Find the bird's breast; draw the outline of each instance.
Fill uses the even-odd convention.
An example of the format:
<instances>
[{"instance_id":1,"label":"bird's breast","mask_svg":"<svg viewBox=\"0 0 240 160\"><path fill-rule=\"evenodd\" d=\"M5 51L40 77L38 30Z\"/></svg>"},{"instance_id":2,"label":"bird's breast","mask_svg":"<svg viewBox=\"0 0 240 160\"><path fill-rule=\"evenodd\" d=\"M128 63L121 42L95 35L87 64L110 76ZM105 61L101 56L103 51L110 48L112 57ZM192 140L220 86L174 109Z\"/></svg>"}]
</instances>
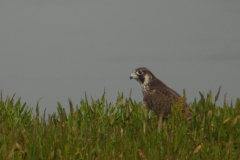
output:
<instances>
[{"instance_id":1,"label":"bird's breast","mask_svg":"<svg viewBox=\"0 0 240 160\"><path fill-rule=\"evenodd\" d=\"M141 86L142 88L143 95L147 94L149 91L149 85L142 84Z\"/></svg>"}]
</instances>

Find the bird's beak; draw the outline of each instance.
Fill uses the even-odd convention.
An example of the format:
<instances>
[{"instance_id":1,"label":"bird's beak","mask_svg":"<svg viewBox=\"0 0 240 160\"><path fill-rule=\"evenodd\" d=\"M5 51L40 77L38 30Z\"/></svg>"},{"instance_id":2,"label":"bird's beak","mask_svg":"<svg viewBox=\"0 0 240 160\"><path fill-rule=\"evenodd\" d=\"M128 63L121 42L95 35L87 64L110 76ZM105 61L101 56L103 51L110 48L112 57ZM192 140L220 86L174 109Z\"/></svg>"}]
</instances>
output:
<instances>
[{"instance_id":1,"label":"bird's beak","mask_svg":"<svg viewBox=\"0 0 240 160\"><path fill-rule=\"evenodd\" d=\"M130 76L130 80L133 79L135 79L139 77L134 73L133 72Z\"/></svg>"}]
</instances>

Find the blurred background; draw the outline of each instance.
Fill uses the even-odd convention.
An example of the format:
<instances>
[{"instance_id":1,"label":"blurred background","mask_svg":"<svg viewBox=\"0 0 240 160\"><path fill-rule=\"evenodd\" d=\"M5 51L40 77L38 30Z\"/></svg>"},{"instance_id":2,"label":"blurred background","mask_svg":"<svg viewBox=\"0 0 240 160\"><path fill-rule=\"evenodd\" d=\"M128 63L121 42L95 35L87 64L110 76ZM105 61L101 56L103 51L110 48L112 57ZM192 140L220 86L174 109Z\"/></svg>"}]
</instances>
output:
<instances>
[{"instance_id":1,"label":"blurred background","mask_svg":"<svg viewBox=\"0 0 240 160\"><path fill-rule=\"evenodd\" d=\"M123 92L127 98L132 87L132 98L138 102L142 101L143 96L139 83L134 80L130 81L129 76L136 67L146 67L152 71L157 78L182 95L184 89L186 90L187 102L193 102L195 97L200 100L199 90L206 95L211 89L215 97L220 86L222 87L219 99L217 104L222 106L224 101L224 94L227 93L227 100L228 104L240 97L240 0L203 0L199 1L185 0L154 0L150 1L134 0L37 0L0 0L0 88L3 92L3 98L16 93L16 97L21 97L22 101L35 109L38 100L43 97L39 103L41 115L46 107L48 114L57 112L57 100L69 113L68 97L72 99L74 106L78 104L86 92L89 100L91 95L94 99L101 98L105 87L108 102L116 101L118 92Z\"/></svg>"}]
</instances>

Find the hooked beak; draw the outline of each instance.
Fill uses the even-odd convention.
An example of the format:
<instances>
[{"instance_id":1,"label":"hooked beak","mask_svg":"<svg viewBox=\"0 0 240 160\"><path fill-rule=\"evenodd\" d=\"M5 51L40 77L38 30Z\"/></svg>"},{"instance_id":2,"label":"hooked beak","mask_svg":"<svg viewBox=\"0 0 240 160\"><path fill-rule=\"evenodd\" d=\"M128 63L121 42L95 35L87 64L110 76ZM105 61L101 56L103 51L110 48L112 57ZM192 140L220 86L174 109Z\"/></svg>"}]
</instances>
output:
<instances>
[{"instance_id":1,"label":"hooked beak","mask_svg":"<svg viewBox=\"0 0 240 160\"><path fill-rule=\"evenodd\" d=\"M139 77L134 73L133 72L130 76L130 80L133 79L137 79Z\"/></svg>"}]
</instances>

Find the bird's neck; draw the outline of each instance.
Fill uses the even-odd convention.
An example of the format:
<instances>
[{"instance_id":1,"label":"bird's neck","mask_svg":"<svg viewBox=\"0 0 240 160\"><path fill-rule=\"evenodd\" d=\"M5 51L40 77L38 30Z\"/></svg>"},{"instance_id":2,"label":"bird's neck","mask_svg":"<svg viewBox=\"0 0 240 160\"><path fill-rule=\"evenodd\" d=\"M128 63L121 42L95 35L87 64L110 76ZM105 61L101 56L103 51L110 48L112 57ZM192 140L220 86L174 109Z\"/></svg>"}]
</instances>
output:
<instances>
[{"instance_id":1,"label":"bird's neck","mask_svg":"<svg viewBox=\"0 0 240 160\"><path fill-rule=\"evenodd\" d=\"M152 76L146 75L144 77L144 82L142 83L141 84L143 95L147 94L149 91L149 84L152 79Z\"/></svg>"}]
</instances>

